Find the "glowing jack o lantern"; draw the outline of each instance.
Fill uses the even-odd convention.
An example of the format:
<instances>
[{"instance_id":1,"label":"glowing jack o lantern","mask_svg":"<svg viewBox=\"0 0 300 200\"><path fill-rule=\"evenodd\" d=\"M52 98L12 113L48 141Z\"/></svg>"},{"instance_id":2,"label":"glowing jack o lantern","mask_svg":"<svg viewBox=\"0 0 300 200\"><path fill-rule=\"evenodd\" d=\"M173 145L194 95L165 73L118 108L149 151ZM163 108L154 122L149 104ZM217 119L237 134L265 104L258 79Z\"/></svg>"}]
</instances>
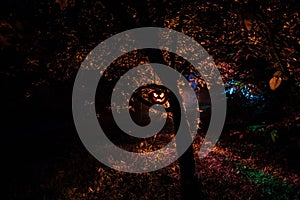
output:
<instances>
[{"instance_id":1,"label":"glowing jack o lantern","mask_svg":"<svg viewBox=\"0 0 300 200\"><path fill-rule=\"evenodd\" d=\"M153 91L151 94L152 100L156 103L161 104L165 103L167 98L165 93L162 91L156 90L158 91Z\"/></svg>"}]
</instances>

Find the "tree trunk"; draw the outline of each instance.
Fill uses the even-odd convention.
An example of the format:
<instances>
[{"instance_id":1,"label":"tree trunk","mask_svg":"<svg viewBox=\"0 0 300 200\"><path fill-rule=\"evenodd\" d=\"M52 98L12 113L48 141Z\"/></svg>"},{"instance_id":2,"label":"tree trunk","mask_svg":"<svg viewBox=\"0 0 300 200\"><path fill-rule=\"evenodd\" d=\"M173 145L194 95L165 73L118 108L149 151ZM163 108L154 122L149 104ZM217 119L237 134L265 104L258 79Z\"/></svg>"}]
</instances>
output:
<instances>
[{"instance_id":1,"label":"tree trunk","mask_svg":"<svg viewBox=\"0 0 300 200\"><path fill-rule=\"evenodd\" d=\"M182 187L181 194L181 198L185 200L185 199L192 200L190 199L195 199L196 196L197 198L196 182L195 175L195 165L194 154L192 144L179 159L178 158L180 168L181 180ZM187 140L192 141L192 138L189 132L189 128L187 124L184 119L184 123L180 123L181 119L181 117L185 117L185 113L181 113L179 105L175 102L176 100L171 99L169 104L173 105L172 109L173 117L174 128L176 132L178 130L179 126L184 126L183 129L187 131L185 135L183 136L185 141ZM163 53L155 51L157 52L150 54L149 59L150 63L159 63L167 65L166 64L164 60L162 54ZM176 143L176 147L177 149L181 149L182 144L180 138ZM177 84L177 80L174 80L174 84ZM178 99L178 102L182 102L182 99ZM161 77L162 83L163 81L163 77ZM179 94L179 91L175 91L173 92L178 92Z\"/></svg>"}]
</instances>

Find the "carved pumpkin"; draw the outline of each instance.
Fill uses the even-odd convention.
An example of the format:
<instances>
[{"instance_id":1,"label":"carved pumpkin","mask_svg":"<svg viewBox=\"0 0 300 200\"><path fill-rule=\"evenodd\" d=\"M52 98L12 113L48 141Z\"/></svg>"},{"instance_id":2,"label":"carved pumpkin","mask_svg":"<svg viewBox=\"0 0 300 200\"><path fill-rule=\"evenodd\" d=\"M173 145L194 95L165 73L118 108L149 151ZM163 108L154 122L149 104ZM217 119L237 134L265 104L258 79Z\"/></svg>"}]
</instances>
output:
<instances>
[{"instance_id":1,"label":"carved pumpkin","mask_svg":"<svg viewBox=\"0 0 300 200\"><path fill-rule=\"evenodd\" d=\"M166 93L162 91L158 90L156 90L152 92L151 91L151 95L150 93L152 99L155 103L162 104L164 104L166 102L167 98Z\"/></svg>"}]
</instances>

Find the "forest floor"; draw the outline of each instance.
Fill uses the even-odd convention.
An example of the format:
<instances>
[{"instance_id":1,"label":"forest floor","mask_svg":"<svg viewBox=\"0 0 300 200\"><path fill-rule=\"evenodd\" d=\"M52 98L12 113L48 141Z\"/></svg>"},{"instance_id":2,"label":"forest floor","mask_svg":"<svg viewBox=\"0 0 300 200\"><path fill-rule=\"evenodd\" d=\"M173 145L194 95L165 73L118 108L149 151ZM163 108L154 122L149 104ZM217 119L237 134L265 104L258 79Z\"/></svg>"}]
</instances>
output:
<instances>
[{"instance_id":1,"label":"forest floor","mask_svg":"<svg viewBox=\"0 0 300 200\"><path fill-rule=\"evenodd\" d=\"M8 184L8 199L180 199L180 176L178 161L162 169L149 173L134 174L118 171L105 166L89 154L81 142L78 136L72 121L61 120L59 116L53 121L54 117L45 117L41 119L29 120L21 124L23 135L14 135L8 144L22 150L11 156L10 168L7 173L10 178ZM300 195L299 145L299 138L294 141L281 139L274 142L269 132L265 131L263 124L250 124L246 127L240 124L231 124L227 123L216 146L206 157L199 159L197 155L202 138L197 135L193 144L195 154L197 185L199 198L208 199L299 199ZM159 138L163 140L175 135L169 134ZM10 127L10 132L19 131L17 127ZM72 119L67 117L70 113L65 115L64 119Z\"/></svg>"}]
</instances>

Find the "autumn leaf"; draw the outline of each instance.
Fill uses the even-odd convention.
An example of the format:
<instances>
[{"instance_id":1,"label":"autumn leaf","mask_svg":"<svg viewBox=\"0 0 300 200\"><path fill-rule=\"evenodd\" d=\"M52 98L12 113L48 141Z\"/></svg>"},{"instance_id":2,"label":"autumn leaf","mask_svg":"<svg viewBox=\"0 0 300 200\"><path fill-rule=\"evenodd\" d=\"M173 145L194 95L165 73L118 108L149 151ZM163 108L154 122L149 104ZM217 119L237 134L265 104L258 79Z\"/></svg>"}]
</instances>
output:
<instances>
[{"instance_id":1,"label":"autumn leaf","mask_svg":"<svg viewBox=\"0 0 300 200\"><path fill-rule=\"evenodd\" d=\"M271 90L276 90L280 85L282 81L282 78L280 77L274 77L270 79L269 84Z\"/></svg>"},{"instance_id":2,"label":"autumn leaf","mask_svg":"<svg viewBox=\"0 0 300 200\"><path fill-rule=\"evenodd\" d=\"M244 19L244 24L247 30L250 31L252 27L252 21L249 19Z\"/></svg>"},{"instance_id":3,"label":"autumn leaf","mask_svg":"<svg viewBox=\"0 0 300 200\"><path fill-rule=\"evenodd\" d=\"M277 71L272 75L275 77L279 77L283 74L282 73L281 71Z\"/></svg>"},{"instance_id":4,"label":"autumn leaf","mask_svg":"<svg viewBox=\"0 0 300 200\"><path fill-rule=\"evenodd\" d=\"M65 10L68 5L68 0L55 0L55 3L59 4L61 10Z\"/></svg>"}]
</instances>

